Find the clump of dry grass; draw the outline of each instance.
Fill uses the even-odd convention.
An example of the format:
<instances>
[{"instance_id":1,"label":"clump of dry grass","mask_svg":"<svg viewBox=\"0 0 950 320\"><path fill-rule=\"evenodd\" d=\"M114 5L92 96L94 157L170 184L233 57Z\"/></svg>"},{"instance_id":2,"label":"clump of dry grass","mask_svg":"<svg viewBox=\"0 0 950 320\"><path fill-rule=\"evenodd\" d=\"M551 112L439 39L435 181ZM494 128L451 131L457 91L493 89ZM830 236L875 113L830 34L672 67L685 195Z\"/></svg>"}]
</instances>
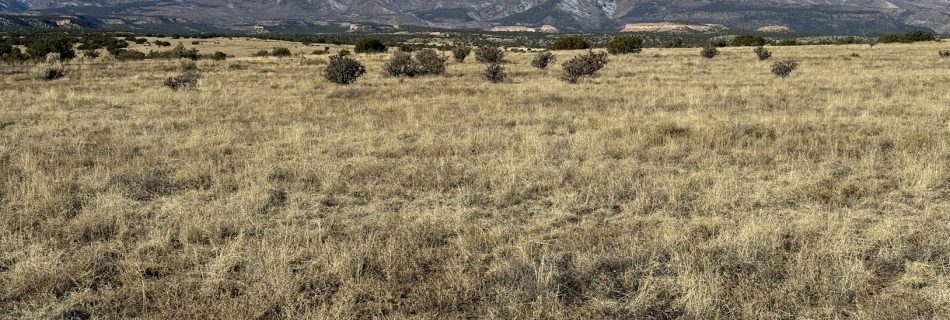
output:
<instances>
[{"instance_id":1,"label":"clump of dry grass","mask_svg":"<svg viewBox=\"0 0 950 320\"><path fill-rule=\"evenodd\" d=\"M295 61L247 57L254 49L286 45L235 38L212 50L244 52L227 63L247 66L244 71L202 67L202 89L171 93L155 84L179 67L177 61L71 63L68 81L46 82L21 73L2 73L0 83L0 318L22 319L93 318L441 318L752 319L771 318L940 319L950 313L950 219L948 215L950 132L944 69L933 68L937 43L880 45L870 52L863 46L801 46L782 48L782 55L808 65L808 76L772 81L768 72L736 73L751 62L736 57L703 64L695 49L644 49L643 56L615 56L593 81L577 86L532 70L532 54L509 53L506 71L516 76L501 87L480 79L484 64L447 64L447 77L395 78L371 71L349 86L337 86L313 75L327 66L300 67ZM386 55L355 55L370 70L382 70ZM861 49L863 59L839 59ZM748 49L722 48L726 53L746 54Z\"/></svg>"}]
</instances>

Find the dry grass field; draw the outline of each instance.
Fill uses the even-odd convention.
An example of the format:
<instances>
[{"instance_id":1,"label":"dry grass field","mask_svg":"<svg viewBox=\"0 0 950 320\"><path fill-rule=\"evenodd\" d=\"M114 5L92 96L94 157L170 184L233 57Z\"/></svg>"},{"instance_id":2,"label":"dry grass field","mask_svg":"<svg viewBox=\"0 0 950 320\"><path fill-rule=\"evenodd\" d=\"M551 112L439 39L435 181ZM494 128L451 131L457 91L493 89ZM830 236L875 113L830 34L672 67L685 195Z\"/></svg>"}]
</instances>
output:
<instances>
[{"instance_id":1,"label":"dry grass field","mask_svg":"<svg viewBox=\"0 0 950 320\"><path fill-rule=\"evenodd\" d=\"M43 81L15 73L0 74L0 318L291 319L407 318L424 319L950 319L950 61L935 54L945 44L773 47L774 59L797 58L802 66L787 79L778 78L747 48L727 48L715 59L702 59L696 49L647 49L639 55L614 56L601 73L572 85L560 80L560 64L544 71L530 67L531 53L509 54L508 82L493 85L480 77L484 67L473 60L449 64L446 75L395 79L381 71L387 55L353 55L367 65L368 74L350 86L331 85L321 77L324 65L295 58L247 58L253 46L219 38L199 48L205 53L221 50L244 58L197 63L202 76L197 90L171 91L161 83L179 72L179 61L78 61L67 65L66 79ZM556 52L562 62L579 52Z\"/></svg>"}]
</instances>

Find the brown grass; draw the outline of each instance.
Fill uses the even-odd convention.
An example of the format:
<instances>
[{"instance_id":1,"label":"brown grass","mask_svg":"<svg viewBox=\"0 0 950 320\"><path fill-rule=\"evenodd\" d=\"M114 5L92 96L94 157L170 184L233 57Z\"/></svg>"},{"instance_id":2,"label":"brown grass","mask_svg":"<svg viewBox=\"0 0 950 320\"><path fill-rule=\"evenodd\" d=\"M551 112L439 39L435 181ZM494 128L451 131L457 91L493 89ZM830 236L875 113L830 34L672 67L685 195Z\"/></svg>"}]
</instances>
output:
<instances>
[{"instance_id":1,"label":"brown grass","mask_svg":"<svg viewBox=\"0 0 950 320\"><path fill-rule=\"evenodd\" d=\"M616 56L598 75L572 85L559 80L560 65L544 71L530 67L531 54L508 54L510 81L495 85L481 79L482 64L450 62L446 75L409 79L384 76L385 55L355 55L368 66L368 75L347 88L328 84L319 76L325 65L306 65L293 58L240 58L247 70L232 70L227 62L200 61L199 89L173 92L161 83L179 72L178 62L84 62L67 65L66 79L45 82L17 72L0 76L0 318L94 317L99 318L489 318L762 319L947 319L950 309L950 62L935 57L936 44L910 45L773 47L775 58L796 58L802 65L789 79L778 79L746 48L727 48L714 60L701 59L694 49L649 49L638 55ZM241 47L240 57L274 44L262 42L254 48ZM228 51L226 38L203 52Z\"/></svg>"}]
</instances>

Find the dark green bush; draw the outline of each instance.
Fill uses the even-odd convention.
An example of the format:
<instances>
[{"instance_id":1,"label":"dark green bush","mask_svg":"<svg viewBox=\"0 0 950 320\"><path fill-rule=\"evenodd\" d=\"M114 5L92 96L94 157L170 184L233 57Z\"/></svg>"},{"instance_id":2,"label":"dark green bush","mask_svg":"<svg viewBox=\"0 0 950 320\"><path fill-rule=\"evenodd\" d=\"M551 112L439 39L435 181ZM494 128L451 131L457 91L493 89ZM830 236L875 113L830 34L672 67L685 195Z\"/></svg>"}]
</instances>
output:
<instances>
[{"instance_id":1,"label":"dark green bush","mask_svg":"<svg viewBox=\"0 0 950 320\"><path fill-rule=\"evenodd\" d=\"M392 76L400 76L415 77L419 72L419 68L415 61L412 58L410 54L403 52L396 52L384 66L385 71Z\"/></svg>"},{"instance_id":2,"label":"dark green bush","mask_svg":"<svg viewBox=\"0 0 950 320\"><path fill-rule=\"evenodd\" d=\"M0 40L0 60L9 62L26 60L28 57L22 53L22 52L19 48L15 47L11 44Z\"/></svg>"},{"instance_id":3,"label":"dark green bush","mask_svg":"<svg viewBox=\"0 0 950 320\"><path fill-rule=\"evenodd\" d=\"M766 39L760 36L744 35L739 35L732 39L731 46L755 46L759 47L763 46L767 43Z\"/></svg>"},{"instance_id":4,"label":"dark green bush","mask_svg":"<svg viewBox=\"0 0 950 320\"><path fill-rule=\"evenodd\" d=\"M387 47L380 40L373 38L363 37L356 41L354 49L356 53L381 53L387 51Z\"/></svg>"},{"instance_id":5,"label":"dark green bush","mask_svg":"<svg viewBox=\"0 0 950 320\"><path fill-rule=\"evenodd\" d=\"M228 56L227 54L223 52L218 51L214 53L210 57L212 60L219 61L227 60Z\"/></svg>"},{"instance_id":6,"label":"dark green bush","mask_svg":"<svg viewBox=\"0 0 950 320\"><path fill-rule=\"evenodd\" d=\"M276 47L272 50L271 55L275 57L288 57L292 55L292 54L291 50L285 47Z\"/></svg>"},{"instance_id":7,"label":"dark green bush","mask_svg":"<svg viewBox=\"0 0 950 320\"><path fill-rule=\"evenodd\" d=\"M440 54L433 49L423 49L416 54L415 58L420 68L421 74L443 74L445 71L445 63L447 59L446 57Z\"/></svg>"},{"instance_id":8,"label":"dark green bush","mask_svg":"<svg viewBox=\"0 0 950 320\"><path fill-rule=\"evenodd\" d=\"M935 35L931 33L923 31L911 31L900 35L894 34L890 34L879 37L878 42L881 43L909 43L925 41L932 41L937 39Z\"/></svg>"},{"instance_id":9,"label":"dark green bush","mask_svg":"<svg viewBox=\"0 0 950 320\"><path fill-rule=\"evenodd\" d=\"M471 47L463 46L457 46L459 47L454 47L452 50L453 56L456 61L460 63L464 62L464 61L471 51Z\"/></svg>"},{"instance_id":10,"label":"dark green bush","mask_svg":"<svg viewBox=\"0 0 950 320\"><path fill-rule=\"evenodd\" d=\"M333 83L341 85L347 85L353 83L366 72L365 66L358 61L349 57L341 55L335 55L330 57L330 60L324 72L324 78Z\"/></svg>"},{"instance_id":11,"label":"dark green bush","mask_svg":"<svg viewBox=\"0 0 950 320\"><path fill-rule=\"evenodd\" d=\"M576 50L587 49L591 48L591 44L581 37L574 36L557 39L551 46L550 50Z\"/></svg>"},{"instance_id":12,"label":"dark green bush","mask_svg":"<svg viewBox=\"0 0 950 320\"><path fill-rule=\"evenodd\" d=\"M797 69L798 65L797 61L790 59L786 59L774 62L771 68L772 73L780 77L784 78L788 76L796 69Z\"/></svg>"},{"instance_id":13,"label":"dark green bush","mask_svg":"<svg viewBox=\"0 0 950 320\"><path fill-rule=\"evenodd\" d=\"M126 61L127 60L143 60L148 56L144 53L136 50L121 49L111 53L115 59Z\"/></svg>"},{"instance_id":14,"label":"dark green bush","mask_svg":"<svg viewBox=\"0 0 950 320\"><path fill-rule=\"evenodd\" d=\"M701 56L705 58L713 58L719 54L719 51L713 46L708 46L701 49Z\"/></svg>"},{"instance_id":15,"label":"dark green bush","mask_svg":"<svg viewBox=\"0 0 950 320\"><path fill-rule=\"evenodd\" d=\"M501 64L497 63L490 63L487 67L483 75L485 79L493 83L498 83L503 82L507 78L507 74L505 72L504 68Z\"/></svg>"},{"instance_id":16,"label":"dark green bush","mask_svg":"<svg viewBox=\"0 0 950 320\"><path fill-rule=\"evenodd\" d=\"M187 70L180 75L175 77L167 78L164 83L165 86L171 89L176 91L186 89L193 89L197 87L198 83L199 75L197 70Z\"/></svg>"},{"instance_id":17,"label":"dark green bush","mask_svg":"<svg viewBox=\"0 0 950 320\"><path fill-rule=\"evenodd\" d=\"M45 59L49 53L58 54L60 59L64 60L68 60L75 57L75 52L73 49L72 39L68 37L59 35L42 35L33 37L27 45L27 54L32 58L36 60Z\"/></svg>"},{"instance_id":18,"label":"dark green bush","mask_svg":"<svg viewBox=\"0 0 950 320\"><path fill-rule=\"evenodd\" d=\"M763 47L759 46L761 47L757 47L753 50L759 60L766 60L770 58L771 56L771 52L767 49Z\"/></svg>"},{"instance_id":19,"label":"dark green bush","mask_svg":"<svg viewBox=\"0 0 950 320\"><path fill-rule=\"evenodd\" d=\"M500 48L496 47L486 46L482 46L475 50L476 61L482 63L490 63L499 64L504 62L504 57L505 53Z\"/></svg>"},{"instance_id":20,"label":"dark green bush","mask_svg":"<svg viewBox=\"0 0 950 320\"><path fill-rule=\"evenodd\" d=\"M548 51L542 51L535 56L532 61L531 65L539 69L546 69L550 64L555 62L556 58L552 52Z\"/></svg>"},{"instance_id":21,"label":"dark green bush","mask_svg":"<svg viewBox=\"0 0 950 320\"><path fill-rule=\"evenodd\" d=\"M620 54L639 53L642 51L643 41L640 37L634 36L621 36L613 39L608 43L607 47L608 53L613 54Z\"/></svg>"},{"instance_id":22,"label":"dark green bush","mask_svg":"<svg viewBox=\"0 0 950 320\"><path fill-rule=\"evenodd\" d=\"M605 67L608 62L608 57L606 52L595 52L591 51L586 54L577 56L566 62L562 65L564 72L562 79L571 83L576 83L580 77L592 75L604 67Z\"/></svg>"}]
</instances>

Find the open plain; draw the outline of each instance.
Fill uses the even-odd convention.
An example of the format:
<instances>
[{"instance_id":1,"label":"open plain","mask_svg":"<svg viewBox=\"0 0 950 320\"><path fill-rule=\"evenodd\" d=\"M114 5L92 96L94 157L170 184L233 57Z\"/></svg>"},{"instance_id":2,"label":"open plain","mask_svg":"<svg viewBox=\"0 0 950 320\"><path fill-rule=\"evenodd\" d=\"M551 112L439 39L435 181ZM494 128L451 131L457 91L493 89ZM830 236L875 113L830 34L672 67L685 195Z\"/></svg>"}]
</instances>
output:
<instances>
[{"instance_id":1,"label":"open plain","mask_svg":"<svg viewBox=\"0 0 950 320\"><path fill-rule=\"evenodd\" d=\"M612 55L603 71L574 85L560 80L560 64L543 71L530 67L531 53L507 53L508 80L495 85L481 78L484 67L471 57L465 63L449 62L445 75L398 79L382 72L387 54L352 54L367 66L367 75L347 87L330 84L321 77L327 56L252 58L255 43L221 38L198 45L202 53L221 51L238 56L224 61L199 61L199 87L173 92L161 83L180 72L180 61L117 62L105 58L68 62L65 78L46 82L15 71L0 74L0 318L329 319L351 318L644 319L945 319L950 318L950 60L936 55L947 43L772 47L773 59L796 58L802 66L786 79L771 75L768 61L758 61L750 48L724 48L717 58L703 59L696 49L647 49L636 55ZM561 62L581 52L558 51ZM260 41L257 49L271 49L276 43ZM324 47L292 48L295 54Z\"/></svg>"}]
</instances>

